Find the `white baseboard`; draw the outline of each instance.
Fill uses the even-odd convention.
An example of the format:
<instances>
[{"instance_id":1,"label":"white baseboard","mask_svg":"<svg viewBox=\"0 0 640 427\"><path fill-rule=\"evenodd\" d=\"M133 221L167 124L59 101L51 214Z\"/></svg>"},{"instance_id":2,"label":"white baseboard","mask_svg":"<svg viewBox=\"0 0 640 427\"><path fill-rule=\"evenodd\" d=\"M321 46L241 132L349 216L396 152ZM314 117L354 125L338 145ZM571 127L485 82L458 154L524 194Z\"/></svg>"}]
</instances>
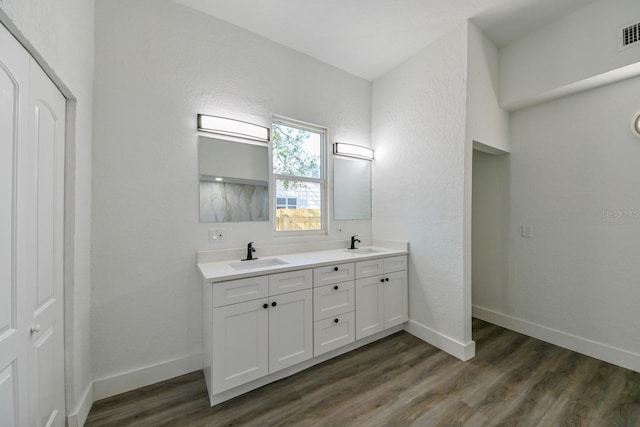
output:
<instances>
[{"instance_id":1,"label":"white baseboard","mask_svg":"<svg viewBox=\"0 0 640 427\"><path fill-rule=\"evenodd\" d=\"M93 383L89 383L82 396L76 408L73 412L68 415L67 420L67 427L82 427L86 421L87 417L89 413L94 400Z\"/></svg>"},{"instance_id":2,"label":"white baseboard","mask_svg":"<svg viewBox=\"0 0 640 427\"><path fill-rule=\"evenodd\" d=\"M202 354L198 353L180 358L130 371L108 377L95 380L93 384L93 395L95 400L98 400L142 387L202 369Z\"/></svg>"},{"instance_id":3,"label":"white baseboard","mask_svg":"<svg viewBox=\"0 0 640 427\"><path fill-rule=\"evenodd\" d=\"M620 366L640 373L640 354L631 352L554 329L474 305L472 308L472 313L474 317L488 322L558 346Z\"/></svg>"},{"instance_id":4,"label":"white baseboard","mask_svg":"<svg viewBox=\"0 0 640 427\"><path fill-rule=\"evenodd\" d=\"M406 331L426 342L442 350L463 361L469 360L475 356L475 342L471 341L465 344L460 342L430 328L429 327L418 322L410 319L405 328Z\"/></svg>"}]
</instances>

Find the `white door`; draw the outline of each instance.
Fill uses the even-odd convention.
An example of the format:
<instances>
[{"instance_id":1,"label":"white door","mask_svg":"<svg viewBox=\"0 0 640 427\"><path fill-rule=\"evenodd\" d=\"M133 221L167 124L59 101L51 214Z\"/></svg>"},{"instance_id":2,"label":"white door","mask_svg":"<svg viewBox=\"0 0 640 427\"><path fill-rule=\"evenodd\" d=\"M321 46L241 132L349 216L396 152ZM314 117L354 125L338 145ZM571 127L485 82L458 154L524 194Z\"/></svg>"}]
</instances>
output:
<instances>
[{"instance_id":1,"label":"white door","mask_svg":"<svg viewBox=\"0 0 640 427\"><path fill-rule=\"evenodd\" d=\"M407 281L407 271L399 271L401 272L390 273L385 276L385 281L383 285L384 293L384 329L397 325L402 324L408 320L408 305L407 296L408 292Z\"/></svg>"},{"instance_id":2,"label":"white door","mask_svg":"<svg viewBox=\"0 0 640 427\"><path fill-rule=\"evenodd\" d=\"M360 339L378 332L382 331L384 327L383 304L383 298L381 277L377 276L356 280L355 308L356 316L356 340Z\"/></svg>"},{"instance_id":3,"label":"white door","mask_svg":"<svg viewBox=\"0 0 640 427\"><path fill-rule=\"evenodd\" d=\"M270 298L269 317L269 372L272 373L311 358L313 354L313 305L312 300L313 296L312 289L278 295Z\"/></svg>"},{"instance_id":4,"label":"white door","mask_svg":"<svg viewBox=\"0 0 640 427\"><path fill-rule=\"evenodd\" d=\"M65 99L36 63L4 28L0 28L0 94L1 98L0 131L2 135L2 169L0 223L2 237L2 285L2 303L0 334L0 406L2 410L0 425L65 426L64 384L63 283L64 149ZM27 69L22 65L26 56Z\"/></svg>"},{"instance_id":5,"label":"white door","mask_svg":"<svg viewBox=\"0 0 640 427\"><path fill-rule=\"evenodd\" d=\"M212 330L212 393L216 394L256 379L268 374L268 324L269 320L267 298L224 306L213 309Z\"/></svg>"},{"instance_id":6,"label":"white door","mask_svg":"<svg viewBox=\"0 0 640 427\"><path fill-rule=\"evenodd\" d=\"M26 99L29 71L29 56L11 35L0 24L0 426L28 425L27 369L25 364L28 321L26 305L26 296L17 292L22 286L22 281L19 286L16 268L18 263L17 252L18 235L16 225L18 219L17 194L18 172L16 165L19 143L18 139L27 128L27 104Z\"/></svg>"},{"instance_id":7,"label":"white door","mask_svg":"<svg viewBox=\"0 0 640 427\"><path fill-rule=\"evenodd\" d=\"M32 59L30 68L29 105L29 143L22 153L28 170L29 179L24 179L25 187L19 186L19 193L22 197L27 185L30 191L29 209L23 216L28 228L24 255L29 257L24 260L23 278L29 284L28 307L31 315L30 336L28 352L31 425L44 426L64 426L64 340L63 309L63 232L64 210L64 161L65 99L41 69Z\"/></svg>"}]
</instances>

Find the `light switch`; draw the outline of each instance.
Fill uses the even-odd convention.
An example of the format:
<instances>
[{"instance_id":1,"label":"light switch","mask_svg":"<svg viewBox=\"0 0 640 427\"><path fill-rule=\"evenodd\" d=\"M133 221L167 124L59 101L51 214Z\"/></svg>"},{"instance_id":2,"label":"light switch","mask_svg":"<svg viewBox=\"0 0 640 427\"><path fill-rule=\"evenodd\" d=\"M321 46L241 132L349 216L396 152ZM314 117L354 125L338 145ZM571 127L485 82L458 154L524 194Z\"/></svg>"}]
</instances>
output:
<instances>
[{"instance_id":1,"label":"light switch","mask_svg":"<svg viewBox=\"0 0 640 427\"><path fill-rule=\"evenodd\" d=\"M532 236L532 226L528 225L522 225L521 228L521 236L525 238L531 238Z\"/></svg>"}]
</instances>

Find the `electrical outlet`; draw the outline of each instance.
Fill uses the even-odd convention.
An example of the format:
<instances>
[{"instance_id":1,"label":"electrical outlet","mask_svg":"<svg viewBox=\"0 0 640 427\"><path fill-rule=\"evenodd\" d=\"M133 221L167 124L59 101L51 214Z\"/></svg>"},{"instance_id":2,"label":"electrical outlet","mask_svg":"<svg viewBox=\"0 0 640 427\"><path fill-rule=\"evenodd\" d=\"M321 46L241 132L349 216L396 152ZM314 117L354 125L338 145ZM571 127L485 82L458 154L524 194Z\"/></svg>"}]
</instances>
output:
<instances>
[{"instance_id":1,"label":"electrical outlet","mask_svg":"<svg viewBox=\"0 0 640 427\"><path fill-rule=\"evenodd\" d=\"M226 230L222 229L209 229L209 241L212 242L221 241L225 239L226 237Z\"/></svg>"},{"instance_id":2,"label":"electrical outlet","mask_svg":"<svg viewBox=\"0 0 640 427\"><path fill-rule=\"evenodd\" d=\"M342 237L344 234L344 227L342 226L337 226L336 229L336 234L338 237Z\"/></svg>"}]
</instances>

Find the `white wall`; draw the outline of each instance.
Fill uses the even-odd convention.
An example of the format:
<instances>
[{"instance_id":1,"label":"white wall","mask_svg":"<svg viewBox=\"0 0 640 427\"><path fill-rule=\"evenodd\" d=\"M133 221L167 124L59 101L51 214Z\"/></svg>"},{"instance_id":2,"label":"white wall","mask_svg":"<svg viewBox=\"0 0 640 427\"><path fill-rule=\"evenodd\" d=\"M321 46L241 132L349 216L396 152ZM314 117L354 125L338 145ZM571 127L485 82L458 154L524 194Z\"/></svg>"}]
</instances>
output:
<instances>
[{"instance_id":1,"label":"white wall","mask_svg":"<svg viewBox=\"0 0 640 427\"><path fill-rule=\"evenodd\" d=\"M175 360L195 360L202 351L202 283L196 269L195 251L208 248L238 248L253 240L259 257L261 246L292 241L273 237L270 224L262 222L247 223L199 224L196 113L221 115L269 125L272 112L329 127L331 143L336 140L369 145L370 134L371 83L346 73L232 25L166 0L96 1L96 53L93 209L93 268L92 357L98 395L110 393L100 386L126 372ZM370 236L370 221L345 222L345 240L350 233ZM227 240L219 246L208 243L208 228L226 228ZM138 384L119 384L126 389Z\"/></svg>"},{"instance_id":2,"label":"white wall","mask_svg":"<svg viewBox=\"0 0 640 427\"><path fill-rule=\"evenodd\" d=\"M638 284L640 265L637 260L640 231L640 176L638 169L640 142L630 131L631 116L639 110L640 76L620 82L519 111L511 115L512 150L510 156L510 172L502 166L494 172L484 170L484 174L502 174L494 182L502 181L510 175L511 186L509 196L504 194L504 186L495 189L511 200L509 228L509 284L500 279L501 290L496 282L474 281L474 312L480 316L604 360L640 371L640 344L638 340L640 295ZM532 238L520 237L520 225L532 225Z\"/></svg>"},{"instance_id":3,"label":"white wall","mask_svg":"<svg viewBox=\"0 0 640 427\"><path fill-rule=\"evenodd\" d=\"M67 116L65 223L65 345L66 403L68 412L87 412L89 407L82 407L84 402L90 401L92 377L90 362L90 258L91 152L94 40L94 2L85 0L62 0L54 2L43 0L24 1L18 0L3 0L0 4L0 19L28 49L69 100Z\"/></svg>"},{"instance_id":4,"label":"white wall","mask_svg":"<svg viewBox=\"0 0 640 427\"><path fill-rule=\"evenodd\" d=\"M502 310L508 306L509 282L509 268L508 264L509 246L510 202L510 155L495 155L473 150L472 243L472 300L474 305L493 310Z\"/></svg>"},{"instance_id":5,"label":"white wall","mask_svg":"<svg viewBox=\"0 0 640 427\"><path fill-rule=\"evenodd\" d=\"M470 277L465 277L464 239L465 177L465 157L471 146L465 143L467 52L467 23L462 21L455 29L373 83L372 130L376 158L373 170L373 233L377 238L410 241L409 282L409 299L410 331L462 358L472 357L470 303Z\"/></svg>"},{"instance_id":6,"label":"white wall","mask_svg":"<svg viewBox=\"0 0 640 427\"><path fill-rule=\"evenodd\" d=\"M498 49L473 23L468 22L468 35L467 100L467 119L466 124L467 138L473 141L475 149L495 153L509 152L509 140L508 113L500 107L498 97Z\"/></svg>"},{"instance_id":7,"label":"white wall","mask_svg":"<svg viewBox=\"0 0 640 427\"><path fill-rule=\"evenodd\" d=\"M500 50L500 96L501 104L505 109L514 110L563 95L591 88L627 77L640 74L640 46L621 51L617 51L617 34L620 27L640 22L640 11L637 0L599 0L510 44Z\"/></svg>"}]
</instances>

